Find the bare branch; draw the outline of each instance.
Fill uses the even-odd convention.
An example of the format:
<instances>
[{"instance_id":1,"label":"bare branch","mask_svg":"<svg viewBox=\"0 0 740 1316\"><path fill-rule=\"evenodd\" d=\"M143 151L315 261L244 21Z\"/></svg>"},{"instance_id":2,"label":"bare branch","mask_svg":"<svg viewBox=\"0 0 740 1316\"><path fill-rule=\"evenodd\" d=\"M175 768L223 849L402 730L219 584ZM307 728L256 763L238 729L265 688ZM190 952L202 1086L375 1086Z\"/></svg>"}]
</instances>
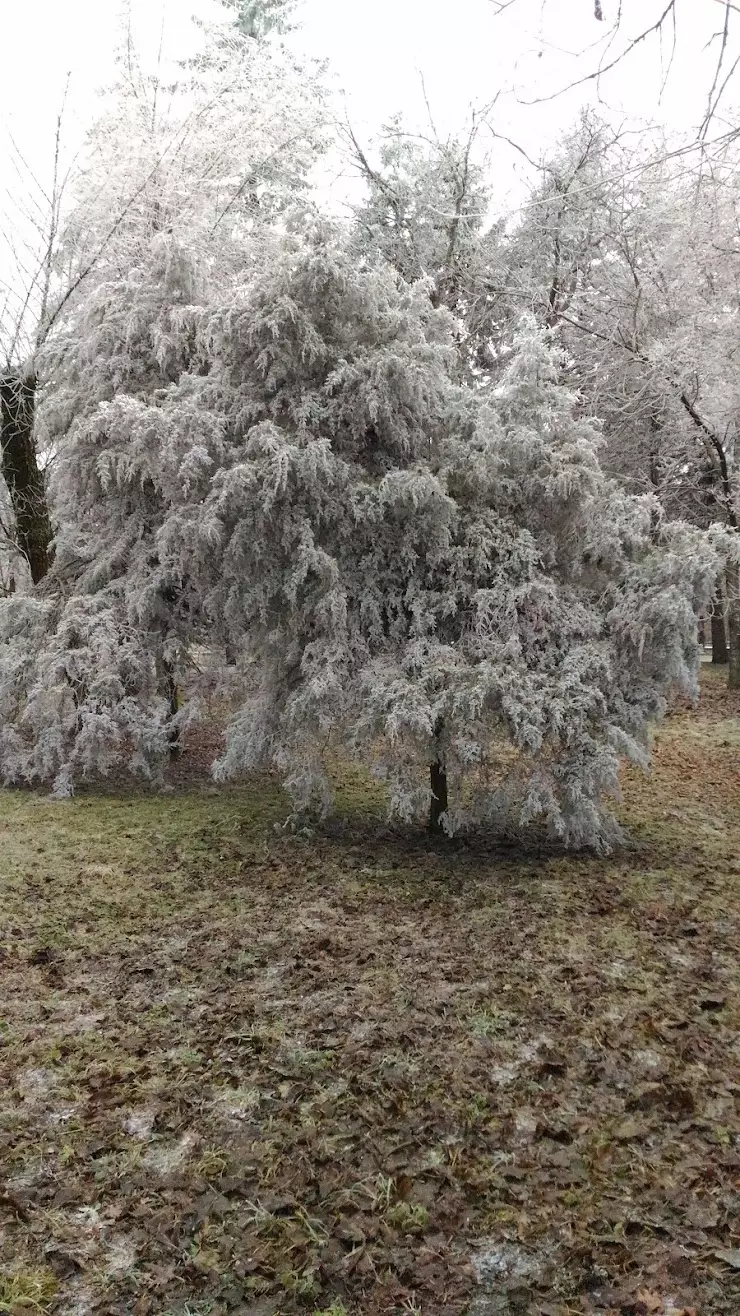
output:
<instances>
[{"instance_id":1,"label":"bare branch","mask_svg":"<svg viewBox=\"0 0 740 1316\"><path fill-rule=\"evenodd\" d=\"M355 151L357 159L364 174L370 180L386 195L395 213L399 215L399 202L396 194L384 178L372 168L362 148L359 143L348 118L346 118L346 128Z\"/></svg>"},{"instance_id":2,"label":"bare branch","mask_svg":"<svg viewBox=\"0 0 740 1316\"><path fill-rule=\"evenodd\" d=\"M661 372L661 377L675 390L678 400L697 430L709 458L718 471L723 490L723 498L727 522L735 531L739 528L732 495L732 487L725 442L701 415L696 407L696 396L692 399L686 389ZM632 358L654 371L655 365L650 358L632 344L615 338L578 321L561 312L559 319L581 332L627 352Z\"/></svg>"},{"instance_id":3,"label":"bare branch","mask_svg":"<svg viewBox=\"0 0 740 1316\"><path fill-rule=\"evenodd\" d=\"M53 261L59 222L62 196L59 177L62 133L64 114L70 82L71 74L68 74L56 125L51 195L49 213L48 236L43 261L43 283L35 346L40 347L40 336L46 323L53 267Z\"/></svg>"},{"instance_id":4,"label":"bare branch","mask_svg":"<svg viewBox=\"0 0 740 1316\"><path fill-rule=\"evenodd\" d=\"M660 33L669 15L674 11L677 0L668 0L668 3L657 20L629 42L625 48L607 64L600 63L598 68L580 78L574 80L565 87L549 95L528 100L521 100L522 104L530 105L546 103L555 99L576 87L598 80L617 66L637 47L651 36Z\"/></svg>"},{"instance_id":5,"label":"bare branch","mask_svg":"<svg viewBox=\"0 0 740 1316\"><path fill-rule=\"evenodd\" d=\"M508 144L522 156L532 168L540 171L542 167L542 163L534 160L521 145L508 136L497 131L490 124L486 124L493 138L500 140Z\"/></svg>"},{"instance_id":6,"label":"bare branch","mask_svg":"<svg viewBox=\"0 0 740 1316\"><path fill-rule=\"evenodd\" d=\"M708 97L707 108L700 130L700 137L703 138L707 132L713 116L723 92L727 84L728 78L724 80L715 99L715 94L724 63L729 36L729 32L731 5L729 0L725 0L724 7L724 21L721 36L721 46L712 84ZM730 77L737 64L736 60L730 72Z\"/></svg>"},{"instance_id":7,"label":"bare branch","mask_svg":"<svg viewBox=\"0 0 740 1316\"><path fill-rule=\"evenodd\" d=\"M622 28L623 2L619 0L617 14L605 44L600 40L586 46L577 53L582 58L588 50L601 45L602 51L596 67L560 87L556 91L530 99L519 98L520 103L527 105L543 104L556 99L574 89L599 80L629 57L636 48L652 37L658 37L661 51L661 68L663 64L663 35L670 23L671 29L670 53L661 79L659 99L662 99L673 66L677 45L679 0L667 0L657 18L642 29L610 58L609 55ZM721 43L707 99L707 107L699 129L699 139L703 140L730 82L740 65L740 55L733 63L729 71L723 76L729 47L731 14L740 13L740 4L735 0L713 0L723 8L723 23L712 39ZM496 16L510 8L515 0L493 0ZM602 0L594 0L594 18L604 21ZM547 0L542 0L543 8Z\"/></svg>"}]
</instances>

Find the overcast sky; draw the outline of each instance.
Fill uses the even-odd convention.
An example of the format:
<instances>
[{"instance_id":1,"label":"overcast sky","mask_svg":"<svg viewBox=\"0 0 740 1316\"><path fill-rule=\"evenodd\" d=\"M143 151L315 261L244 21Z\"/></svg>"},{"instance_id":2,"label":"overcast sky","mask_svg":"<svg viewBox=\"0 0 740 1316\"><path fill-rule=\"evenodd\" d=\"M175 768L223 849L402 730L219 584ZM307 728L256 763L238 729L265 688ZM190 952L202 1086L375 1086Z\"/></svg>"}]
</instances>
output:
<instances>
[{"instance_id":1,"label":"overcast sky","mask_svg":"<svg viewBox=\"0 0 740 1316\"><path fill-rule=\"evenodd\" d=\"M609 111L638 122L658 119L675 132L686 132L701 119L718 45L711 39L723 15L720 0L678 0L679 21L674 66L661 100L661 53L655 40L645 43L597 87L593 81L542 104L523 103L549 95L595 67L599 47L617 0L601 0L606 23L594 20L594 0L514 0L499 14L495 0L305 0L298 11L302 29L290 39L297 48L329 60L338 103L344 106L365 141L398 109L417 125L427 117L421 83L423 74L430 107L439 132L454 132L464 126L472 103L480 106L500 93L493 117L499 130L512 136L535 157L574 119L580 105L602 99ZM66 133L70 147L79 142L96 111L96 90L111 78L122 5L111 0L3 0L3 75L0 87L0 187L16 197L25 184L10 142L10 133L31 168L43 182L48 177L53 145L53 128L68 72L71 77ZM153 59L162 34L166 51L173 59L193 49L197 37L190 16L208 17L223 12L216 0L129 0L134 26L146 58ZM511 150L496 148L494 168L501 207L517 201L522 164ZM624 34L635 35L664 7L665 0L624 0ZM667 58L670 43L663 41L663 58Z\"/></svg>"}]
</instances>

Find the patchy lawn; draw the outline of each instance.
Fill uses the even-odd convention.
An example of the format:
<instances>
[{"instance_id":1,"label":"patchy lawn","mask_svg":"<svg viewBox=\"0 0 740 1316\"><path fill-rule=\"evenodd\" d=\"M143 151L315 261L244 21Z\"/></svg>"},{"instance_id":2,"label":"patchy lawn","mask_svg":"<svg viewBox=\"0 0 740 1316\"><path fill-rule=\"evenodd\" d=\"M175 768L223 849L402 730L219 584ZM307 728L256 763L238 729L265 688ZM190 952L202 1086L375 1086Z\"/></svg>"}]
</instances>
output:
<instances>
[{"instance_id":1,"label":"patchy lawn","mask_svg":"<svg viewBox=\"0 0 740 1316\"><path fill-rule=\"evenodd\" d=\"M740 965L740 708L709 671L701 710L676 714L660 729L653 777L627 775L624 812L634 843L612 859L507 854L401 839L358 811L361 783L349 783L345 802L353 827L313 839L274 832L286 808L271 784L218 793L200 788L158 797L84 797L61 805L18 792L0 795L0 1313L252 1313L421 1313L425 1316L604 1313L655 1316L695 1309L701 1316L740 1312Z\"/></svg>"}]
</instances>

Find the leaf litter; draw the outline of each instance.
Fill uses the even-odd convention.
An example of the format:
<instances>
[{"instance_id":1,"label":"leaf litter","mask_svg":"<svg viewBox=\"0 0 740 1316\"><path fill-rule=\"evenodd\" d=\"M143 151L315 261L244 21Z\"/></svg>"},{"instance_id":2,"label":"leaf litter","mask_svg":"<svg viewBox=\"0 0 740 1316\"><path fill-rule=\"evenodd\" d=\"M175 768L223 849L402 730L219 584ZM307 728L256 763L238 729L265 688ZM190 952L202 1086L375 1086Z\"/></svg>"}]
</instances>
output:
<instances>
[{"instance_id":1,"label":"leaf litter","mask_svg":"<svg viewBox=\"0 0 740 1316\"><path fill-rule=\"evenodd\" d=\"M6 792L0 800L0 972L0 1312L275 1316L279 1313L571 1316L730 1316L740 1310L740 999L737 952L740 911L740 779L728 723L740 710L709 672L700 708L677 710L658 733L653 775L626 772L624 813L632 844L610 859L437 844L391 832L365 807L355 778L346 794L347 825L309 838L275 833L286 807L271 781L214 794L183 775L169 796L90 795L37 812L34 796Z\"/></svg>"}]
</instances>

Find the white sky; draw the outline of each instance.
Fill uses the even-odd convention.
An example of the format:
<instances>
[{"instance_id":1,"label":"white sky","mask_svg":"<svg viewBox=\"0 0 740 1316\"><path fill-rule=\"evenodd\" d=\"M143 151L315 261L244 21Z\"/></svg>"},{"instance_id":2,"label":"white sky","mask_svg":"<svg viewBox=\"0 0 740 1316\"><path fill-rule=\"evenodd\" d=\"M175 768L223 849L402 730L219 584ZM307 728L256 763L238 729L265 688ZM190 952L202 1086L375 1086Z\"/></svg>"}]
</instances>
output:
<instances>
[{"instance_id":1,"label":"white sky","mask_svg":"<svg viewBox=\"0 0 740 1316\"><path fill-rule=\"evenodd\" d=\"M366 141L394 111L401 110L416 127L427 121L420 79L422 74L436 127L443 134L464 128L471 103L481 106L501 92L493 118L498 130L515 138L535 157L573 121L580 105L599 100L595 82L538 106L521 103L559 89L595 66L598 50L579 55L604 34L618 0L601 0L607 24L594 21L594 0L515 0L499 15L493 0L303 0L299 13L302 29L290 39L297 48L329 60L337 90L359 135ZM0 214L7 211L27 183L10 144L11 133L29 166L43 182L49 176L55 120L68 72L71 78L66 127L67 143L77 146L96 111L96 90L110 79L120 26L120 0L0 0L3 6L3 75L0 84ZM711 39L722 19L721 0L678 0L678 41L672 73L661 100L660 51L655 40L645 43L599 87L610 112L634 121L659 120L675 132L684 132L701 120L718 44ZM205 16L223 12L215 0L129 0L134 26L146 57L153 59L163 30L165 51L174 59L194 48L193 12ZM509 148L495 147L493 161L499 203L503 207L520 197L521 162ZM634 36L660 12L666 0L623 0L625 34Z\"/></svg>"}]
</instances>

